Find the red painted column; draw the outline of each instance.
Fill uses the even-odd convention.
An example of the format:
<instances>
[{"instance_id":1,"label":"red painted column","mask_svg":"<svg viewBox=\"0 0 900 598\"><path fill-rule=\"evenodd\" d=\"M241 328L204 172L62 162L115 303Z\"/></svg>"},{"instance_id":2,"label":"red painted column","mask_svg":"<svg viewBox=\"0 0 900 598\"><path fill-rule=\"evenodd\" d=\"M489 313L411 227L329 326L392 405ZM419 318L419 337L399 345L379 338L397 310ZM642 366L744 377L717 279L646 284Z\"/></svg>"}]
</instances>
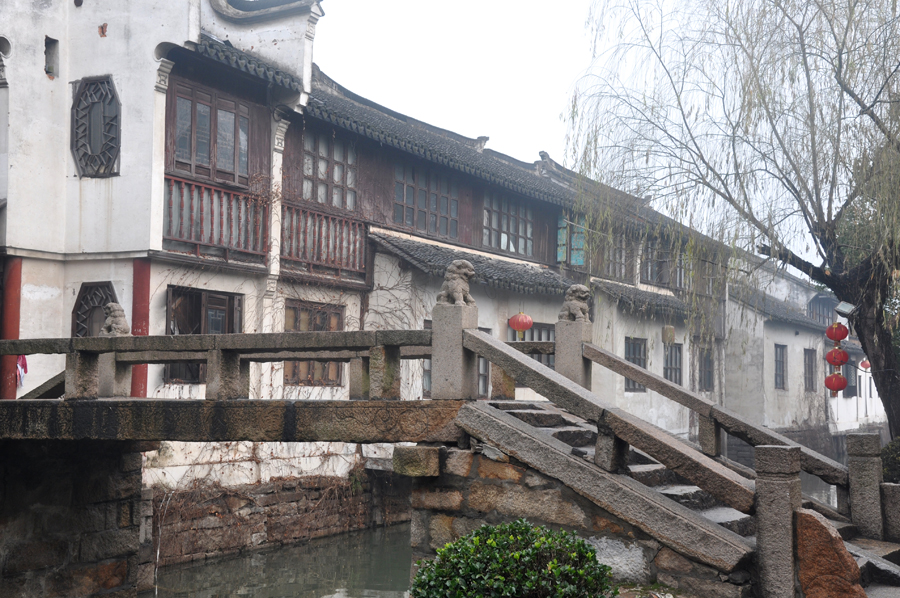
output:
<instances>
[{"instance_id":1,"label":"red painted column","mask_svg":"<svg viewBox=\"0 0 900 598\"><path fill-rule=\"evenodd\" d=\"M133 262L133 281L132 332L133 336L145 336L149 334L150 275L151 271L149 258L135 258ZM131 397L146 397L148 381L148 364L141 364L132 366L132 374Z\"/></svg>"},{"instance_id":2,"label":"red painted column","mask_svg":"<svg viewBox=\"0 0 900 598\"><path fill-rule=\"evenodd\" d=\"M20 311L21 305L22 257L7 257L4 270L2 323L0 321L0 337L5 340L14 340L19 338ZM16 366L17 356L13 355L0 356L0 400L15 400L17 388L16 381Z\"/></svg>"}]
</instances>

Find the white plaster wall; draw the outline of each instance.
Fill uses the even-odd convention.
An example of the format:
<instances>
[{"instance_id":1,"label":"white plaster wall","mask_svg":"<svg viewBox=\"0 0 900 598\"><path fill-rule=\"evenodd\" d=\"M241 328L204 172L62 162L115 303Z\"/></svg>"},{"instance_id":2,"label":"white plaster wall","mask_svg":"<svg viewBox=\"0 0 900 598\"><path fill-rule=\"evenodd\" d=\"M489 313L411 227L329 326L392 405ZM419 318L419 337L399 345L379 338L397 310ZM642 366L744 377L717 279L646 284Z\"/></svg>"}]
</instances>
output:
<instances>
[{"instance_id":1,"label":"white plaster wall","mask_svg":"<svg viewBox=\"0 0 900 598\"><path fill-rule=\"evenodd\" d=\"M7 243L14 248L73 253L141 250L149 248L151 237L160 233L151 224L151 181L163 173L153 166L153 129L165 124L154 119L156 70L155 48L162 42L182 44L189 34L189 1L150 0L142 2L87 2L81 8L66 0L5 0L0 6L0 34L8 38L13 49L6 61L9 86L9 186L8 221L16 224L8 229ZM119 176L108 179L78 179L70 148L72 91L82 77L112 75L122 105L121 120L122 142ZM44 73L44 36L59 40L59 71L52 79ZM106 24L105 38L97 29Z\"/></svg>"},{"instance_id":2,"label":"white plaster wall","mask_svg":"<svg viewBox=\"0 0 900 598\"><path fill-rule=\"evenodd\" d=\"M825 394L826 390L824 386L825 370L823 335L779 322L769 321L764 326L764 376L760 386L765 394L764 425L774 429L791 428L813 428L826 425L828 420L828 405ZM806 392L804 378L804 349L815 349L817 353L816 392ZM775 344L786 345L786 370L785 390L775 389Z\"/></svg>"}]
</instances>

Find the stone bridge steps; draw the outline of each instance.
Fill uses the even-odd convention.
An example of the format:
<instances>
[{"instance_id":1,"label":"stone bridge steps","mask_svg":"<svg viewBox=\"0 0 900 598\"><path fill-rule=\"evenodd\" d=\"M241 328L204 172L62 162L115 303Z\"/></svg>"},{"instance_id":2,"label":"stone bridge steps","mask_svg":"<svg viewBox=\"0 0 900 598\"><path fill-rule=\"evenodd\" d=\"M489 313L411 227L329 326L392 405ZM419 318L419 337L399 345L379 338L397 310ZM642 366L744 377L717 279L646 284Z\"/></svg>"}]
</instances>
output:
<instances>
[{"instance_id":1,"label":"stone bridge steps","mask_svg":"<svg viewBox=\"0 0 900 598\"><path fill-rule=\"evenodd\" d=\"M539 421L532 411L543 409L562 416L564 428L583 428L596 433L587 423L549 404L500 404L498 408L487 402L475 402L462 408L457 417L457 424L478 441L501 448L503 452L533 468L557 479L610 513L639 528L663 544L684 555L726 574L746 566L751 561L754 550L753 542L693 511L627 475L606 472L593 463L593 457L583 454L589 447L574 447L553 436L554 427L533 427L524 420ZM653 476L653 466L644 468L646 475ZM516 413L517 407L527 412L521 419Z\"/></svg>"},{"instance_id":2,"label":"stone bridge steps","mask_svg":"<svg viewBox=\"0 0 900 598\"><path fill-rule=\"evenodd\" d=\"M631 448L629 454L628 476L659 495L692 511L707 521L746 539L750 546L755 546L756 518L724 505L708 493L638 450ZM858 528L835 513L831 508L805 496L802 507L822 512L839 532L851 554L860 566L863 586L870 597L900 597L900 544L858 538ZM592 425L549 402L529 403L504 402L489 404L533 428L535 432L551 437L570 447L571 455L593 463L594 447L597 435ZM748 469L746 473L753 475L753 471Z\"/></svg>"}]
</instances>

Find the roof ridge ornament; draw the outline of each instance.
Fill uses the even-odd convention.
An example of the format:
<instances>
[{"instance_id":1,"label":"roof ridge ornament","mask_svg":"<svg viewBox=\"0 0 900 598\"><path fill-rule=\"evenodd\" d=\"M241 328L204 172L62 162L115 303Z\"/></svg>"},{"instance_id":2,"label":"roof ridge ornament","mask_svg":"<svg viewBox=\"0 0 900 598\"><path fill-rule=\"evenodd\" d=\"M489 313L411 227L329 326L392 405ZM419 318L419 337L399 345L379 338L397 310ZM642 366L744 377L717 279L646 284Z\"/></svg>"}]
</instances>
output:
<instances>
[{"instance_id":1,"label":"roof ridge ornament","mask_svg":"<svg viewBox=\"0 0 900 598\"><path fill-rule=\"evenodd\" d=\"M308 11L319 6L319 0L209 0L211 6L216 13L229 20L241 22L248 22L270 20ZM258 4L258 8L253 6Z\"/></svg>"}]
</instances>

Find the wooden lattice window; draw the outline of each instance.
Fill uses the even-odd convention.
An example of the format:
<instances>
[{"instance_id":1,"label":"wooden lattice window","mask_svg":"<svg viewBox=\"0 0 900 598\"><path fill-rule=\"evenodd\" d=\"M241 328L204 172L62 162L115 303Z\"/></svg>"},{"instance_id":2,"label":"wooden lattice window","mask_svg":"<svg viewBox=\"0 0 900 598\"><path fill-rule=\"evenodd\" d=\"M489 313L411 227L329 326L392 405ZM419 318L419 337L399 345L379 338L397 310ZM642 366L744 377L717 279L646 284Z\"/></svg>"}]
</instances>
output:
<instances>
[{"instance_id":1,"label":"wooden lattice window","mask_svg":"<svg viewBox=\"0 0 900 598\"><path fill-rule=\"evenodd\" d=\"M491 191L486 191L484 197L483 232L482 245L507 252L525 256L533 256L534 226L532 207L521 201L512 199L505 195Z\"/></svg>"},{"instance_id":2,"label":"wooden lattice window","mask_svg":"<svg viewBox=\"0 0 900 598\"><path fill-rule=\"evenodd\" d=\"M79 84L75 96L72 109L72 150L79 176L84 177L110 177L118 174L120 146L120 103L111 77L83 79Z\"/></svg>"},{"instance_id":3,"label":"wooden lattice window","mask_svg":"<svg viewBox=\"0 0 900 598\"><path fill-rule=\"evenodd\" d=\"M308 129L303 131L302 199L354 211L357 203L357 155L355 145L334 135Z\"/></svg>"},{"instance_id":4,"label":"wooden lattice window","mask_svg":"<svg viewBox=\"0 0 900 598\"><path fill-rule=\"evenodd\" d=\"M105 321L105 315L103 307L110 303L118 303L113 287L110 282L98 282L94 283L83 283L76 299L72 314L72 337L91 337L98 336Z\"/></svg>"},{"instance_id":5,"label":"wooden lattice window","mask_svg":"<svg viewBox=\"0 0 900 598\"><path fill-rule=\"evenodd\" d=\"M340 305L310 303L295 301L288 301L285 308L285 332L342 331L344 326L344 306ZM284 383L289 385L312 386L340 386L342 382L342 363L334 361L305 360L284 362Z\"/></svg>"},{"instance_id":6,"label":"wooden lattice window","mask_svg":"<svg viewBox=\"0 0 900 598\"><path fill-rule=\"evenodd\" d=\"M395 168L395 190L393 222L397 225L415 229L424 234L447 237L454 239L459 237L459 192L457 183L454 179L420 168L398 164Z\"/></svg>"}]
</instances>

